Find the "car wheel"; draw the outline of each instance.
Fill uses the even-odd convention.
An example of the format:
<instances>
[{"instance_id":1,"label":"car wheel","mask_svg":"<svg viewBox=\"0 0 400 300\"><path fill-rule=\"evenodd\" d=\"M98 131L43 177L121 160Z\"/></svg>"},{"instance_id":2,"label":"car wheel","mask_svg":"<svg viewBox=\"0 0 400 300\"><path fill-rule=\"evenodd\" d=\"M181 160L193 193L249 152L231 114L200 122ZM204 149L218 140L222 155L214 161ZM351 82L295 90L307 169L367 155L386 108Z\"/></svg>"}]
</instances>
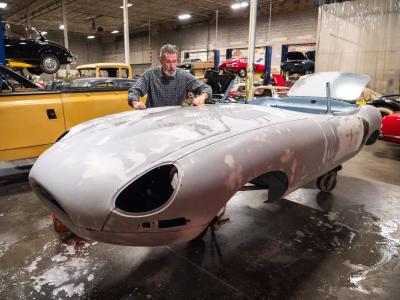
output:
<instances>
[{"instance_id":1,"label":"car wheel","mask_svg":"<svg viewBox=\"0 0 400 300\"><path fill-rule=\"evenodd\" d=\"M246 77L247 73L248 72L244 69L240 69L238 73L239 77L244 78Z\"/></svg>"},{"instance_id":2,"label":"car wheel","mask_svg":"<svg viewBox=\"0 0 400 300\"><path fill-rule=\"evenodd\" d=\"M380 112L382 117L388 115L395 113L393 112L395 111L391 108L387 107L376 107L379 111Z\"/></svg>"},{"instance_id":3,"label":"car wheel","mask_svg":"<svg viewBox=\"0 0 400 300\"><path fill-rule=\"evenodd\" d=\"M41 68L39 67L34 67L32 68L27 68L27 69L31 74L36 75L41 75L43 72Z\"/></svg>"},{"instance_id":4,"label":"car wheel","mask_svg":"<svg viewBox=\"0 0 400 300\"><path fill-rule=\"evenodd\" d=\"M60 63L57 57L51 54L45 54L42 59L41 64L40 62L40 67L42 70L44 72L48 74L52 74L57 72L58 71L60 67Z\"/></svg>"},{"instance_id":5,"label":"car wheel","mask_svg":"<svg viewBox=\"0 0 400 300\"><path fill-rule=\"evenodd\" d=\"M332 191L335 187L337 183L337 171L331 171L323 175L318 178L316 184L318 188L319 189L323 192L328 192Z\"/></svg>"}]
</instances>

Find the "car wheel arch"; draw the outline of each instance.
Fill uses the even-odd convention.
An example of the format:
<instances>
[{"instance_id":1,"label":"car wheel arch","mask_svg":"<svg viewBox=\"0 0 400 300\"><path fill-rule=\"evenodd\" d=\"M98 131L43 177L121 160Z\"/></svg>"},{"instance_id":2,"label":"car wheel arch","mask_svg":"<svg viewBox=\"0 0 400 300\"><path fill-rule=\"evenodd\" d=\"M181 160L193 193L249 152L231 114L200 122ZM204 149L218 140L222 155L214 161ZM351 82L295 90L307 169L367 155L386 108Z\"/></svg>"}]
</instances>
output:
<instances>
[{"instance_id":1,"label":"car wheel arch","mask_svg":"<svg viewBox=\"0 0 400 300\"><path fill-rule=\"evenodd\" d=\"M257 186L265 187L268 191L268 202L276 201L280 199L284 196L288 189L289 185L289 181L288 177L285 172L279 170L277 171L269 171L251 180L250 183L251 183Z\"/></svg>"}]
</instances>

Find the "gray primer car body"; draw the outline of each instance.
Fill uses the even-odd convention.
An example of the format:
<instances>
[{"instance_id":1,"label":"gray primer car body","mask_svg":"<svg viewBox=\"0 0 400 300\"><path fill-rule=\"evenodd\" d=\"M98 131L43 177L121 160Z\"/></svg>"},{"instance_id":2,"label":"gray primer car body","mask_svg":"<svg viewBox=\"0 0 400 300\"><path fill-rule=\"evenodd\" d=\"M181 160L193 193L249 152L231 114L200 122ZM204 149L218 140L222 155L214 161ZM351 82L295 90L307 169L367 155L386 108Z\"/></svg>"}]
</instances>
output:
<instances>
[{"instance_id":1,"label":"gray primer car body","mask_svg":"<svg viewBox=\"0 0 400 300\"><path fill-rule=\"evenodd\" d=\"M270 200L278 199L337 167L358 153L364 144L374 142L379 132L381 117L373 106L353 106L353 109L328 115L297 112L259 105L233 104L218 104L201 107L166 107L120 113L86 122L73 128L53 146L38 158L30 173L30 182L35 192L67 227L81 237L109 243L142 246L155 246L187 241L199 235L233 195L247 183L257 178L264 178L268 187Z\"/></svg>"}]
</instances>

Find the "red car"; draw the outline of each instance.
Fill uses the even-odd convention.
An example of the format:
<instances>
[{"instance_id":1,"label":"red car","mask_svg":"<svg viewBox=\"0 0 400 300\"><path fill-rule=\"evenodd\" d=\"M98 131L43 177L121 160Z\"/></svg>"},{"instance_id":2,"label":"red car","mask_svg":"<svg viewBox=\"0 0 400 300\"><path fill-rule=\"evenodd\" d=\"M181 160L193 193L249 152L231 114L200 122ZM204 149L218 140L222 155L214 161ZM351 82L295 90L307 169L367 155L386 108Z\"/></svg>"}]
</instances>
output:
<instances>
[{"instance_id":1,"label":"red car","mask_svg":"<svg viewBox=\"0 0 400 300\"><path fill-rule=\"evenodd\" d=\"M246 77L247 73L246 68L247 70L247 57L242 57L238 58L233 58L229 59L224 62L219 66L220 70L224 72L225 73L233 73L237 74L242 78ZM259 73L260 73L264 72L265 68L265 66L261 64L254 64L254 72Z\"/></svg>"},{"instance_id":2,"label":"red car","mask_svg":"<svg viewBox=\"0 0 400 300\"><path fill-rule=\"evenodd\" d=\"M400 143L400 112L398 112L393 114L384 116L382 120L381 137L384 140L393 142Z\"/></svg>"}]
</instances>

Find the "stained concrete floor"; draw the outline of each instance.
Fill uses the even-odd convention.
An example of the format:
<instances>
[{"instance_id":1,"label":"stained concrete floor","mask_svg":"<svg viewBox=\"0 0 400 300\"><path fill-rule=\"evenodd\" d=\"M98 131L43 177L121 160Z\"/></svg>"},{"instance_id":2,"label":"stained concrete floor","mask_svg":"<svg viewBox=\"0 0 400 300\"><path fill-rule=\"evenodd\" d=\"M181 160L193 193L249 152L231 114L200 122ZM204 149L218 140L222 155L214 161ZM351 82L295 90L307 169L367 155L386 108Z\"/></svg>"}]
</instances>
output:
<instances>
[{"instance_id":1,"label":"stained concrete floor","mask_svg":"<svg viewBox=\"0 0 400 300\"><path fill-rule=\"evenodd\" d=\"M63 244L53 230L48 211L34 196L23 175L0 179L0 299L400 299L400 145L379 141L374 145L366 148L357 156L343 166L336 189L330 194L319 193L317 189L309 188L300 189L276 203L264 203L266 191L244 191L237 194L230 200L226 214L231 220L214 234L209 232L201 242L154 248L117 246L93 242L77 243L71 240Z\"/></svg>"}]
</instances>

